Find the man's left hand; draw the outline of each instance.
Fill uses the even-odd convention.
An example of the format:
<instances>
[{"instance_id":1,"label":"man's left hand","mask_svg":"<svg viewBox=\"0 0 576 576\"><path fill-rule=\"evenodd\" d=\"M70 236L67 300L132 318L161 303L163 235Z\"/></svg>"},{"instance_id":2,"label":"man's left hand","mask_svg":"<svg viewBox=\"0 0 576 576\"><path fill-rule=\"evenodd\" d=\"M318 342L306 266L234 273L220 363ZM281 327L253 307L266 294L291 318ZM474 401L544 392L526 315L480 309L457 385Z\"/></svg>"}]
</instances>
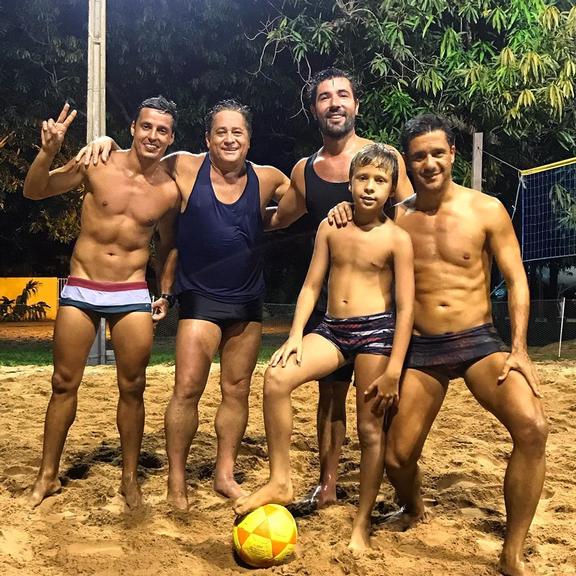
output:
<instances>
[{"instance_id":1,"label":"man's left hand","mask_svg":"<svg viewBox=\"0 0 576 576\"><path fill-rule=\"evenodd\" d=\"M511 369L520 372L525 378L528 384L537 398L542 398L542 394L539 389L540 381L534 365L528 355L526 351L512 351L505 363L501 373L498 379L498 383L503 384Z\"/></svg>"}]
</instances>

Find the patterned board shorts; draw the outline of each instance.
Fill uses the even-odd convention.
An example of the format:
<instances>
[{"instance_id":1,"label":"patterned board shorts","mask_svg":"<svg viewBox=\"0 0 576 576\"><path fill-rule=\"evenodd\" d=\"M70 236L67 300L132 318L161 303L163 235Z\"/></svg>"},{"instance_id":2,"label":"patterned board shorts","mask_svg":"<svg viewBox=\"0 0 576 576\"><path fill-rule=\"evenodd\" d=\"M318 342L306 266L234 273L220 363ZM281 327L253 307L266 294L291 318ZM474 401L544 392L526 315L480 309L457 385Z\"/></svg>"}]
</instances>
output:
<instances>
[{"instance_id":1,"label":"patterned board shorts","mask_svg":"<svg viewBox=\"0 0 576 576\"><path fill-rule=\"evenodd\" d=\"M336 318L326 315L314 331L334 344L341 352L347 361L351 361L358 354L367 354L390 355L394 336L395 316L392 311L372 315L346 318Z\"/></svg>"}]
</instances>

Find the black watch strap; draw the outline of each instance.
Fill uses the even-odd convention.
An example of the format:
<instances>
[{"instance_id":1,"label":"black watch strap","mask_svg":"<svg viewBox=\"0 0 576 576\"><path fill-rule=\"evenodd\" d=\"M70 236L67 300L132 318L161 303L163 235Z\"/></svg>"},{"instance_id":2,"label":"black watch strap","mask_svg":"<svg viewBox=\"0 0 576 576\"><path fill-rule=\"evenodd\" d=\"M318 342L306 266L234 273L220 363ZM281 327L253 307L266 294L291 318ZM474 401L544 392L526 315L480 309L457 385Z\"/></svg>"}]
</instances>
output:
<instances>
[{"instance_id":1,"label":"black watch strap","mask_svg":"<svg viewBox=\"0 0 576 576\"><path fill-rule=\"evenodd\" d=\"M162 293L160 297L167 300L170 309L171 308L173 307L176 301L176 299L175 295L166 293Z\"/></svg>"}]
</instances>

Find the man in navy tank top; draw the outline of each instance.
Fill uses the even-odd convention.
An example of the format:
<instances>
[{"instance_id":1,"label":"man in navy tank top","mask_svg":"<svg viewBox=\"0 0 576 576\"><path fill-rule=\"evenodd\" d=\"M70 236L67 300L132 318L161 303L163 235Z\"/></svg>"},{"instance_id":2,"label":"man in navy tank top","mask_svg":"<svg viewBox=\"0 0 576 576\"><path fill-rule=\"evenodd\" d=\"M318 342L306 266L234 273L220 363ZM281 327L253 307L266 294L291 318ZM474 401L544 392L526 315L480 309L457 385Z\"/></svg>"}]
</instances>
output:
<instances>
[{"instance_id":1,"label":"man in navy tank top","mask_svg":"<svg viewBox=\"0 0 576 576\"><path fill-rule=\"evenodd\" d=\"M290 187L280 202L277 210L270 220L269 228L284 228L306 213L310 215L316 229L332 207L343 201L352 201L348 180L351 160L357 152L372 141L356 135L355 122L359 107L358 86L350 73L334 68L330 68L319 72L312 78L308 87L308 98L311 112L317 122L322 138L322 147L311 156L300 160L292 170ZM320 457L320 481L303 503L309 507L322 507L336 502L336 485L339 459L346 432L346 398L352 375L352 366L345 366L319 382L318 425L317 431ZM399 175L395 199L398 203L414 193L407 175L402 157L396 150L399 166ZM312 332L326 313L326 284L306 328L306 333Z\"/></svg>"},{"instance_id":2,"label":"man in navy tank top","mask_svg":"<svg viewBox=\"0 0 576 576\"><path fill-rule=\"evenodd\" d=\"M231 99L217 104L206 115L206 142L209 152L200 154L176 153L166 158L168 171L173 175L182 193L181 210L177 236L177 252L173 256L175 275L174 289L179 303L179 319L176 349L176 385L165 415L166 444L169 463L168 500L176 509L187 510L186 461L198 424L198 404L204 390L212 361L218 350L220 355L222 401L217 412L215 422L218 445L213 489L226 497L237 498L243 494L233 475L237 454L247 423L250 380L257 361L261 338L264 286L261 252L263 220L268 203L274 198L279 199L289 184L288 178L272 166L258 166L246 161L250 143L252 114L248 108ZM162 281L163 291L172 292L172 276L169 269Z\"/></svg>"}]
</instances>

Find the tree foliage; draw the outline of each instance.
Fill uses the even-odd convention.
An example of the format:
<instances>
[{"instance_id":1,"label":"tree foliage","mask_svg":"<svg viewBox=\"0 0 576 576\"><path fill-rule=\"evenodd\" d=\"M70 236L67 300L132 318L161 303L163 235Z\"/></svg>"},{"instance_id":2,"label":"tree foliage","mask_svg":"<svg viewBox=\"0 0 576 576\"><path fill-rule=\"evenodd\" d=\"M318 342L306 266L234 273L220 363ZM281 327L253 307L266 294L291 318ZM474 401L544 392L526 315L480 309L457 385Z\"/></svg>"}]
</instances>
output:
<instances>
[{"instance_id":1,"label":"tree foliage","mask_svg":"<svg viewBox=\"0 0 576 576\"><path fill-rule=\"evenodd\" d=\"M123 147L130 144L129 126L137 105L145 98L162 93L179 103L180 120L174 149L185 149L198 152L204 150L204 129L202 120L208 108L220 99L234 97L250 104L256 115L251 158L259 162L271 162L288 171L293 161L290 152L297 137L287 135L286 92L298 95L299 79L289 72L271 70L266 76L256 75L262 46L250 39L258 34L264 3L260 0L132 0L128 2L107 2L107 130ZM87 2L83 0L33 0L24 3L6 0L0 6L0 100L4 112L0 120L0 241L3 247L5 272L30 273L36 265L49 273L65 274L71 242L77 234L81 193L34 202L21 198L24 175L38 150L40 121L57 114L66 98L71 100L80 112L54 165L62 164L84 144L86 130L87 36ZM303 123L295 122L291 128L293 134L302 129Z\"/></svg>"},{"instance_id":2,"label":"tree foliage","mask_svg":"<svg viewBox=\"0 0 576 576\"><path fill-rule=\"evenodd\" d=\"M435 110L450 116L463 131L484 131L488 136L488 142L504 147L512 159L525 167L540 159L547 161L576 151L575 111L576 51L576 8L571 1L546 2L541 0L392 0L289 0L278 4L279 14L265 26L267 41L265 49L271 61L280 50L287 49L304 78L321 63L335 63L356 73L364 86L362 124L366 134L378 140L393 141L403 122L420 111Z\"/></svg>"},{"instance_id":3,"label":"tree foliage","mask_svg":"<svg viewBox=\"0 0 576 576\"><path fill-rule=\"evenodd\" d=\"M319 146L316 128L306 122L302 96L303 83L320 67L336 64L356 72L364 87L359 124L362 135L394 144L403 121L422 110L437 110L449 116L465 136L474 129L485 132L486 149L521 169L576 154L574 83L576 76L576 9L569 0L546 2L542 0L171 0L132 0L128 2L107 2L107 132L125 147L131 142L128 128L137 104L144 98L161 93L177 101L181 114L174 148L198 151L204 149L202 117L218 99L236 97L256 111L250 159L289 171L295 161ZM3 255L4 273L40 269L49 274L64 274L77 226L81 192L34 203L21 197L22 181L39 144L39 122L58 112L64 99L73 99L80 113L72 127L57 164L72 156L85 140L87 13L86 0L4 0L0 5L0 174L0 239ZM484 172L493 190L503 165L489 162ZM463 182L470 168L460 154L456 177ZM515 173L505 172L511 188L515 188ZM274 256L274 265L287 259Z\"/></svg>"}]
</instances>

